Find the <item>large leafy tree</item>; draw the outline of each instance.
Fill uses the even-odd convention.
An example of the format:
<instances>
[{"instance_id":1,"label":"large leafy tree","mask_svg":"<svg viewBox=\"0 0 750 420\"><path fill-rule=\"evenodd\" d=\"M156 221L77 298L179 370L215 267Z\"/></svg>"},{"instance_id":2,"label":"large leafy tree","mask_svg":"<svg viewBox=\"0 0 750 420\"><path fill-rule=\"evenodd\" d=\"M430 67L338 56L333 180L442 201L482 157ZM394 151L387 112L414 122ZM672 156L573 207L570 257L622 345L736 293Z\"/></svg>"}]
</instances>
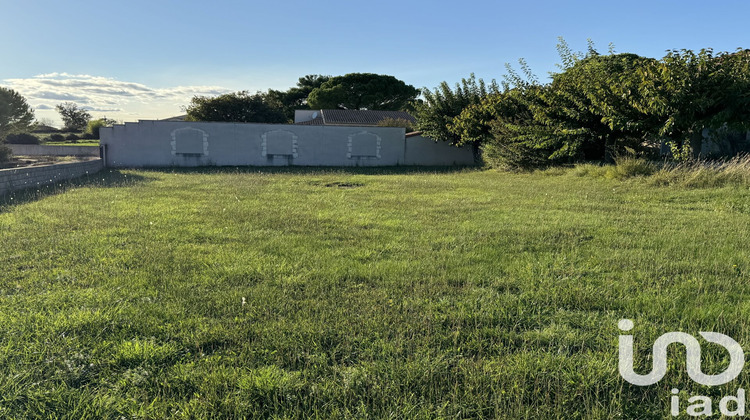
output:
<instances>
[{"instance_id":1,"label":"large leafy tree","mask_svg":"<svg viewBox=\"0 0 750 420\"><path fill-rule=\"evenodd\" d=\"M281 109L269 103L266 95L261 93L250 94L246 91L226 94L215 97L197 96L193 97L190 105L186 107L187 119L191 121L249 122L260 123L287 123L287 118Z\"/></svg>"},{"instance_id":2,"label":"large leafy tree","mask_svg":"<svg viewBox=\"0 0 750 420\"><path fill-rule=\"evenodd\" d=\"M517 168L591 159L611 161L614 155L629 150L645 149L658 120L654 115L638 108L634 103L642 100L641 80L638 71L653 61L633 54L611 54L604 56L598 54L591 44L587 53L573 53L562 40L558 47L562 61L562 71L552 75L551 83L539 85L525 64L521 62L526 78L521 77L511 69L504 84L505 92L489 94L480 103L466 106L460 115L447 124L448 131L459 138L460 143L484 143L487 158L500 166Z\"/></svg>"},{"instance_id":3,"label":"large leafy tree","mask_svg":"<svg viewBox=\"0 0 750 420\"><path fill-rule=\"evenodd\" d=\"M534 147L550 150L549 161L554 162L577 160L602 160L611 161L614 155L628 148L637 149L648 139L647 134L657 122L653 115L635 107L632 102L641 95L638 72L649 60L633 54L618 54L602 56L591 50L586 57L576 61L564 72L553 75L551 83L529 95L527 103L533 115L534 124L528 125L525 135L533 137Z\"/></svg>"},{"instance_id":4,"label":"large leafy tree","mask_svg":"<svg viewBox=\"0 0 750 420\"><path fill-rule=\"evenodd\" d=\"M402 110L420 94L419 90L392 76L367 73L352 73L347 75L333 77L311 91L307 98L307 102L310 108L314 109L393 110Z\"/></svg>"},{"instance_id":5,"label":"large leafy tree","mask_svg":"<svg viewBox=\"0 0 750 420\"><path fill-rule=\"evenodd\" d=\"M90 113L76 104L71 102L64 102L66 103L56 105L56 109L60 114L64 124L64 129L71 131L81 131L85 128L92 117Z\"/></svg>"},{"instance_id":6,"label":"large leafy tree","mask_svg":"<svg viewBox=\"0 0 750 420\"><path fill-rule=\"evenodd\" d=\"M660 121L655 134L669 138L678 149L689 145L694 157L699 155L703 139L702 133L705 128L717 129L727 126L745 131L750 120L750 50L740 50L734 53L720 53L715 56L711 49L704 49L696 53L689 50L671 51L661 60L652 62L640 71L643 95L634 104L642 111L653 115Z\"/></svg>"},{"instance_id":7,"label":"large leafy tree","mask_svg":"<svg viewBox=\"0 0 750 420\"><path fill-rule=\"evenodd\" d=\"M448 127L450 132L461 138L461 143L481 145L482 157L486 163L494 167L508 169L522 169L544 165L551 151L535 147L523 133L528 131L528 127L534 125L533 115L528 105L529 98L535 95L534 91L542 88L535 84L509 89L501 93L494 93L487 96L478 104L468 106L453 121Z\"/></svg>"},{"instance_id":8,"label":"large leafy tree","mask_svg":"<svg viewBox=\"0 0 750 420\"><path fill-rule=\"evenodd\" d=\"M31 126L34 120L34 115L33 111L29 106L25 98L17 92L11 89L0 87L0 140L9 134L28 130Z\"/></svg>"},{"instance_id":9,"label":"large leafy tree","mask_svg":"<svg viewBox=\"0 0 750 420\"><path fill-rule=\"evenodd\" d=\"M456 145L460 145L469 143L479 146L476 138L463 137L458 133L450 128L456 118L465 109L473 105L478 105L490 94L499 94L499 87L493 80L488 87L482 79L477 79L473 73L469 78L465 78L452 89L446 82L442 82L439 86L432 91L423 88L424 101L416 105L415 115L417 122L417 129L423 132L427 137L440 141L446 141Z\"/></svg>"}]
</instances>

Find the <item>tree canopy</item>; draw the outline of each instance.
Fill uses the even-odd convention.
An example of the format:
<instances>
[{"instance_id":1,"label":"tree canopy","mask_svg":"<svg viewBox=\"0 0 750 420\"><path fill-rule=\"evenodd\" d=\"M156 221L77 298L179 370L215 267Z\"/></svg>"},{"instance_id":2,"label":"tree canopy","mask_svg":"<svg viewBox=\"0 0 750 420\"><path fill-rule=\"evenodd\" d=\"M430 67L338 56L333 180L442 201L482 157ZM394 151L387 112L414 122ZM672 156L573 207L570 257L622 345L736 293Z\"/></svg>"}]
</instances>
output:
<instances>
[{"instance_id":1,"label":"tree canopy","mask_svg":"<svg viewBox=\"0 0 750 420\"><path fill-rule=\"evenodd\" d=\"M291 88L286 91L273 90L269 90L266 95L266 99L270 105L279 109L283 112L289 121L293 121L295 110L300 109L309 109L308 102L308 96L312 91L320 86L331 78L331 76L311 74L299 78L296 86Z\"/></svg>"},{"instance_id":2,"label":"tree canopy","mask_svg":"<svg viewBox=\"0 0 750 420\"><path fill-rule=\"evenodd\" d=\"M420 94L419 90L392 76L369 73L352 73L341 76L333 77L311 91L306 99L310 108L314 109L391 110L402 110Z\"/></svg>"},{"instance_id":3,"label":"tree canopy","mask_svg":"<svg viewBox=\"0 0 750 420\"><path fill-rule=\"evenodd\" d=\"M485 88L471 79L465 80L452 91L444 81L435 91L426 91L424 104L417 107L417 125L427 136L456 144L482 145L486 159L499 166L516 168L573 162L583 160L612 161L615 156L626 153L655 153L657 144L666 139L678 147L673 149L675 158L683 157L689 149L696 157L702 148L704 129L716 132L731 130L744 133L750 126L750 50L715 54L710 49L695 53L688 50L672 51L660 60L629 54L599 54L591 42L586 53L572 52L562 38L558 47L561 58L560 71L551 75L549 83L540 84L522 60L523 79L511 67L501 90ZM736 151L742 148L733 146L725 149ZM733 137L745 139L745 134Z\"/></svg>"},{"instance_id":4,"label":"tree canopy","mask_svg":"<svg viewBox=\"0 0 750 420\"><path fill-rule=\"evenodd\" d=\"M750 50L740 50L734 53L720 53L715 55L711 49L704 49L696 53L689 50L670 51L664 58L658 61L654 60L641 68L639 73L642 81L642 94L634 103L639 110L654 115L659 121L655 134L667 137L678 147L689 146L694 157L700 153L703 129L718 129L726 125L741 130L746 130L750 121Z\"/></svg>"},{"instance_id":5,"label":"tree canopy","mask_svg":"<svg viewBox=\"0 0 750 420\"><path fill-rule=\"evenodd\" d=\"M464 78L452 89L446 82L442 82L434 91L423 89L424 101L416 105L417 129L430 138L440 141L446 141L456 145L471 143L475 140L463 137L456 132L450 129L454 119L465 109L473 105L477 105L490 94L496 94L500 92L498 86L493 80L488 87L482 79L477 80L473 73L468 79Z\"/></svg>"},{"instance_id":6,"label":"tree canopy","mask_svg":"<svg viewBox=\"0 0 750 420\"><path fill-rule=\"evenodd\" d=\"M281 109L270 104L265 94L259 92L251 95L246 91L226 94L214 97L196 96L192 98L191 103L186 109L188 120L193 121L249 122L260 123L287 123L287 118Z\"/></svg>"},{"instance_id":7,"label":"tree canopy","mask_svg":"<svg viewBox=\"0 0 750 420\"><path fill-rule=\"evenodd\" d=\"M11 89L0 87L0 140L9 134L28 130L31 126L34 120L34 115L33 111L29 106L25 98L17 92Z\"/></svg>"},{"instance_id":8,"label":"tree canopy","mask_svg":"<svg viewBox=\"0 0 750 420\"><path fill-rule=\"evenodd\" d=\"M64 124L64 129L71 131L81 131L86 127L91 117L90 113L76 104L71 102L64 102L66 103L56 105L56 109L60 114Z\"/></svg>"}]
</instances>

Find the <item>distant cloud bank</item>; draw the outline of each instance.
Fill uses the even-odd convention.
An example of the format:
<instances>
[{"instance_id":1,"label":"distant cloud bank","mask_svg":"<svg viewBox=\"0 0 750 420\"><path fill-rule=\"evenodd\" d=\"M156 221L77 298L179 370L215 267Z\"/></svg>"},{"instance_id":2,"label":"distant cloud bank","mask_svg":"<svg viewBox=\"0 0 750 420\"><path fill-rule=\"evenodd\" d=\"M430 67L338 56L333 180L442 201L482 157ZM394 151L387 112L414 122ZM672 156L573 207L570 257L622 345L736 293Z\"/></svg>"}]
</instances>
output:
<instances>
[{"instance_id":1,"label":"distant cloud bank","mask_svg":"<svg viewBox=\"0 0 750 420\"><path fill-rule=\"evenodd\" d=\"M54 109L55 105L64 102L73 102L90 111L94 117L105 116L125 121L134 121L138 119L159 119L181 114L180 107L188 105L194 95L213 96L229 92L230 90L217 86L182 86L166 88L154 88L138 83L122 81L112 78L88 75L77 75L65 73L49 73L26 78L7 79L0 81L0 85L18 91L35 110L38 118L59 119Z\"/></svg>"}]
</instances>

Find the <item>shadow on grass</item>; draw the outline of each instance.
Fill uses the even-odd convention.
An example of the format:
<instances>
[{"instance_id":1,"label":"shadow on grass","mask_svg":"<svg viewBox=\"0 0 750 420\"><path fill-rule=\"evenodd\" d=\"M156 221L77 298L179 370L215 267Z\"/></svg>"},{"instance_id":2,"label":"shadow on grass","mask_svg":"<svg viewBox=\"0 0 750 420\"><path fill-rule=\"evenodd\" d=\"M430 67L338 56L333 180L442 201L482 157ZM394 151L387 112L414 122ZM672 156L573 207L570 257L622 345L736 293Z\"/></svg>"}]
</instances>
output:
<instances>
[{"instance_id":1,"label":"shadow on grass","mask_svg":"<svg viewBox=\"0 0 750 420\"><path fill-rule=\"evenodd\" d=\"M333 174L356 175L378 175L421 174L430 173L443 174L479 171L484 169L480 166L398 166L376 167L319 167L297 166L271 166L267 167L253 166L206 166L204 167L177 167L143 168L144 171L148 171L164 173L205 174L235 174L239 173L256 174Z\"/></svg>"},{"instance_id":2,"label":"shadow on grass","mask_svg":"<svg viewBox=\"0 0 750 420\"><path fill-rule=\"evenodd\" d=\"M132 173L124 174L118 170L104 168L100 172L65 181L59 181L52 184L19 190L0 196L0 213L6 212L15 206L39 200L51 196L63 193L71 189L87 187L100 188L108 188L127 187L144 183L154 180L155 178Z\"/></svg>"}]
</instances>

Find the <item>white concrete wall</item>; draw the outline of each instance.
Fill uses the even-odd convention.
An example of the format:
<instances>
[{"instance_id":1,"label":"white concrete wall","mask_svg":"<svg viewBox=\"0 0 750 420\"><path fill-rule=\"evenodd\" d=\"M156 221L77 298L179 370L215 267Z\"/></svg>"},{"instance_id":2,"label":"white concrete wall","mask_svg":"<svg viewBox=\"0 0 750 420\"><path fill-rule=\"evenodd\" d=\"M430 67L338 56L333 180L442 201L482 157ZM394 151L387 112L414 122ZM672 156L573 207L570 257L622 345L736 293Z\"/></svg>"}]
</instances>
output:
<instances>
[{"instance_id":1,"label":"white concrete wall","mask_svg":"<svg viewBox=\"0 0 750 420\"><path fill-rule=\"evenodd\" d=\"M405 154L404 165L415 166L466 166L475 164L473 151L470 146L459 147L451 146L448 142L436 141L419 135L405 138Z\"/></svg>"},{"instance_id":2,"label":"white concrete wall","mask_svg":"<svg viewBox=\"0 0 750 420\"><path fill-rule=\"evenodd\" d=\"M114 167L219 166L383 166L410 165L473 165L473 156L469 148L460 149L419 137L405 138L404 128L379 127L305 126L293 125L199 122L142 121L100 129L100 143L106 147L106 165Z\"/></svg>"}]
</instances>

